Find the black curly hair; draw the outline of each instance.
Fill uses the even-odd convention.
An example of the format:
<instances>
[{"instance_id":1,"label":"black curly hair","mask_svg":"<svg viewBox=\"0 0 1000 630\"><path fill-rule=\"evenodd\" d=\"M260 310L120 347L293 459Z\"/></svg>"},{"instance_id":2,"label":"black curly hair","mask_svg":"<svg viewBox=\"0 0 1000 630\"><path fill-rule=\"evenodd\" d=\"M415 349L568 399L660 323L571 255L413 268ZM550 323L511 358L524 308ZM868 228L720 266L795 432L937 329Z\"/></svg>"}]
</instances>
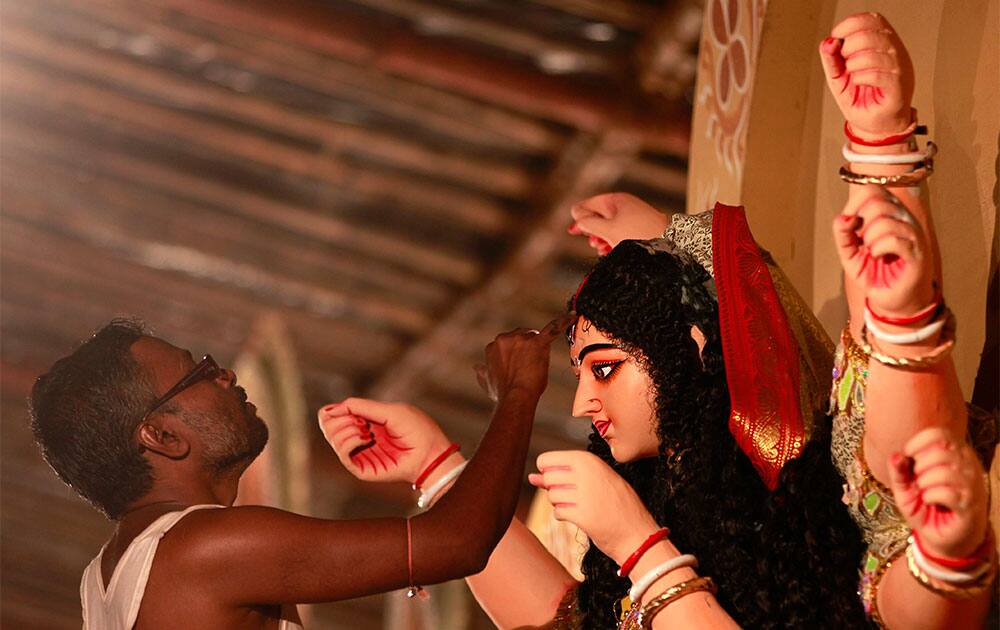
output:
<instances>
[{"instance_id":1,"label":"black curly hair","mask_svg":"<svg viewBox=\"0 0 1000 630\"><path fill-rule=\"evenodd\" d=\"M622 464L615 462L605 441L593 432L588 447L630 482L658 522L671 527L671 539L681 551L698 556L700 574L713 577L718 586L718 602L741 626L749 628L852 628L868 626L855 589L863 546L860 535L841 500L841 480L830 459L830 419L818 416L812 438L802 455L784 466L777 491L770 492L728 429L729 402L713 283L709 274L686 253L654 250L647 242L625 241L597 263L575 299L576 312L631 352L652 379L659 440L659 456ZM585 628L615 628L614 604L628 592L629 581L615 576L617 565L592 544L583 561L585 580L578 589L578 604ZM689 333L695 323L707 339L702 354Z\"/></svg>"},{"instance_id":2,"label":"black curly hair","mask_svg":"<svg viewBox=\"0 0 1000 630\"><path fill-rule=\"evenodd\" d=\"M156 397L150 376L130 353L131 345L148 333L141 321L117 318L98 331L68 356L61 359L35 381L29 401L29 412L32 431L45 459L60 478L111 519L119 519L129 503L147 492L153 484L152 470L132 436L148 406Z\"/></svg>"}]
</instances>

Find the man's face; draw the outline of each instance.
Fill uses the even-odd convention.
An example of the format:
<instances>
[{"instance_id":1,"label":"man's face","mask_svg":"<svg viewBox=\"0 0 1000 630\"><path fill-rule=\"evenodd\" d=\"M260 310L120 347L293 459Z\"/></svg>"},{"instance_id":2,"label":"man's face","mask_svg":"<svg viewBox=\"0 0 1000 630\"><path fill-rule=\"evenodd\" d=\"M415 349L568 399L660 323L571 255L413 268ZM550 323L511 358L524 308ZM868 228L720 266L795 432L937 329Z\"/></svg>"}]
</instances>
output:
<instances>
[{"instance_id":1,"label":"man's face","mask_svg":"<svg viewBox=\"0 0 1000 630\"><path fill-rule=\"evenodd\" d=\"M268 429L256 413L256 407L246 400L246 392L237 384L236 375L230 370L224 369L212 376L198 381L178 393L160 408L156 413L173 413L182 419L193 431L197 445L205 466L219 473L239 467L244 469L260 454L267 442ZM192 371L198 363L191 353L155 337L143 337L132 345L131 352L149 374L157 397L162 395Z\"/></svg>"},{"instance_id":2,"label":"man's face","mask_svg":"<svg viewBox=\"0 0 1000 630\"><path fill-rule=\"evenodd\" d=\"M570 350L570 360L579 379L572 412L573 416L589 418L594 427L608 444L615 460L622 463L657 455L659 442L655 429L655 418L652 380L633 357L619 347L615 342L582 317L577 320Z\"/></svg>"}]
</instances>

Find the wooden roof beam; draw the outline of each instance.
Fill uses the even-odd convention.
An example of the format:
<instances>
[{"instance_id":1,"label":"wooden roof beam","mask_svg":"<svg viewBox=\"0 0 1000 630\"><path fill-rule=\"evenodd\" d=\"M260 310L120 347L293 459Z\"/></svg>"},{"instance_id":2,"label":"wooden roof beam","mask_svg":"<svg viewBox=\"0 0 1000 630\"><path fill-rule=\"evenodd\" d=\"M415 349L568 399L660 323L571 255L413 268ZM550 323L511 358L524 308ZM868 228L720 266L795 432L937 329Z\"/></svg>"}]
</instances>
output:
<instances>
[{"instance_id":1,"label":"wooden roof beam","mask_svg":"<svg viewBox=\"0 0 1000 630\"><path fill-rule=\"evenodd\" d=\"M161 68L186 77L195 68L204 80L219 87L265 97L260 90L246 82L248 75L283 80L334 101L346 101L408 124L479 146L496 146L504 150L548 153L564 143L562 131L526 115L381 72L300 46L297 40L261 37L255 33L231 29L227 24L173 14L166 20L164 8L130 1L124 11L119 0L35 0L31 3L0 3L0 14L9 23L13 17L28 21L33 29L60 40L74 42L78 50L84 47L125 56L144 64L159 63ZM149 58L135 41L151 41L161 56ZM207 71L219 63L229 70L216 75ZM60 12L60 21L50 19L54 12ZM282 96L272 100L287 102Z\"/></svg>"},{"instance_id":2,"label":"wooden roof beam","mask_svg":"<svg viewBox=\"0 0 1000 630\"><path fill-rule=\"evenodd\" d=\"M353 15L306 0L286 0L279 4L264 0L245 0L235 4L221 0L156 0L162 5L206 20L224 23L234 28L298 40L304 45L393 74L401 75L483 100L497 103L594 133L600 133L614 124L623 130L639 134L645 146L676 155L687 156L690 122L689 116L660 98L589 88L569 79L514 65L501 59L469 51L456 50L454 46L395 27L376 26Z\"/></svg>"}]
</instances>

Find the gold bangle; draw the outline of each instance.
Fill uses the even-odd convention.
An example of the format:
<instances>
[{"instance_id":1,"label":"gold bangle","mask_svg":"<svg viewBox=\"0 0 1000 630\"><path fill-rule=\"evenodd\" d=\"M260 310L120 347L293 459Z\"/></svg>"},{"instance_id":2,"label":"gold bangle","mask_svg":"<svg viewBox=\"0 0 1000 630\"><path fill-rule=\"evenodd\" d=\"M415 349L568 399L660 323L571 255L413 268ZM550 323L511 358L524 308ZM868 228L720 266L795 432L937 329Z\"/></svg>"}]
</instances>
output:
<instances>
[{"instance_id":1,"label":"gold bangle","mask_svg":"<svg viewBox=\"0 0 1000 630\"><path fill-rule=\"evenodd\" d=\"M637 625L644 630L651 630L653 619L663 608L687 595L701 591L708 591L714 595L718 590L714 582L710 577L697 577L671 587L642 607L636 618Z\"/></svg>"},{"instance_id":2,"label":"gold bangle","mask_svg":"<svg viewBox=\"0 0 1000 630\"><path fill-rule=\"evenodd\" d=\"M917 357L894 357L880 352L868 338L867 324L862 326L860 343L861 349L873 359L886 366L907 370L920 370L934 365L942 361L949 355L955 344L956 321L952 312L948 309L946 323L942 333L943 340L932 351L925 355Z\"/></svg>"},{"instance_id":3,"label":"gold bangle","mask_svg":"<svg viewBox=\"0 0 1000 630\"><path fill-rule=\"evenodd\" d=\"M839 171L839 177L847 183L860 185L873 184L888 187L910 187L918 184L933 173L933 159L928 159L922 162L917 163L917 167L914 171L893 175L869 175L857 173L850 170L849 164L844 164Z\"/></svg>"},{"instance_id":4,"label":"gold bangle","mask_svg":"<svg viewBox=\"0 0 1000 630\"><path fill-rule=\"evenodd\" d=\"M997 572L997 562L991 562L991 568L972 584L954 587L946 587L938 586L917 564L913 551L914 544L912 535L908 540L909 544L906 549L907 566L911 575L925 588L941 596L952 599L968 599L976 597L989 589L993 582Z\"/></svg>"}]
</instances>

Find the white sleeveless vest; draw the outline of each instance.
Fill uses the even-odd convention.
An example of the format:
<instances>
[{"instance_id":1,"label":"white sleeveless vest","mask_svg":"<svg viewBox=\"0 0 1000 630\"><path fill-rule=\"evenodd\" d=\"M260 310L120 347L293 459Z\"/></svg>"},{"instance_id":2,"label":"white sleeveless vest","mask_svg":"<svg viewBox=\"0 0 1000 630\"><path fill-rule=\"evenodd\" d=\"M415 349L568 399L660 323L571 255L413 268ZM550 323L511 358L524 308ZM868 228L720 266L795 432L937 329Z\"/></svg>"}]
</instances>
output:
<instances>
[{"instance_id":1,"label":"white sleeveless vest","mask_svg":"<svg viewBox=\"0 0 1000 630\"><path fill-rule=\"evenodd\" d=\"M132 630L138 614L155 554L160 540L165 533L190 512L198 509L221 508L225 506L204 504L191 506L182 511L167 513L160 517L135 538L122 555L105 589L102 579L101 565L104 549L88 565L82 577L80 590L83 613L83 630ZM283 619L279 625L279 630L302 630L299 624Z\"/></svg>"}]
</instances>

